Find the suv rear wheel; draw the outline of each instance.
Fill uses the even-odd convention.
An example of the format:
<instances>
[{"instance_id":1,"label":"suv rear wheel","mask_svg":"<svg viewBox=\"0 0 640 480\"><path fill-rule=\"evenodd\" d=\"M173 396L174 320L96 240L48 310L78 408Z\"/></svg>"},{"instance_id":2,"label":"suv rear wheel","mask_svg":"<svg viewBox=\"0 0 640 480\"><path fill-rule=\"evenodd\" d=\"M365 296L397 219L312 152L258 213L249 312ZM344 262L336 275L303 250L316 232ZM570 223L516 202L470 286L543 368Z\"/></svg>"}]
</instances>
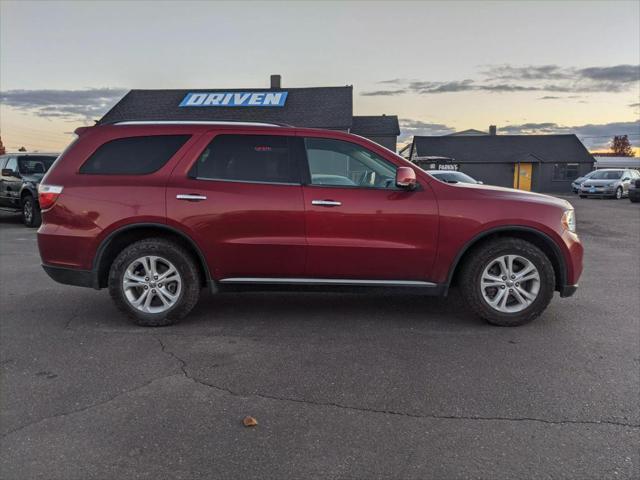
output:
<instances>
[{"instance_id":1,"label":"suv rear wheel","mask_svg":"<svg viewBox=\"0 0 640 480\"><path fill-rule=\"evenodd\" d=\"M555 276L552 264L541 250L529 242L514 238L505 238L480 246L462 268L461 289L468 304L475 313L490 323L499 326L518 326L533 320L545 310L552 298L555 286Z\"/></svg>"},{"instance_id":2,"label":"suv rear wheel","mask_svg":"<svg viewBox=\"0 0 640 480\"><path fill-rule=\"evenodd\" d=\"M163 326L175 323L188 314L197 303L200 292L200 279L197 267L191 255L179 245L161 238L152 238L135 242L124 249L114 260L109 273L109 292L117 306L140 326Z\"/></svg>"},{"instance_id":3,"label":"suv rear wheel","mask_svg":"<svg viewBox=\"0 0 640 480\"><path fill-rule=\"evenodd\" d=\"M41 214L39 206L31 194L26 194L23 198L22 202L22 206L23 222L27 227L35 228L40 226L41 222Z\"/></svg>"}]
</instances>

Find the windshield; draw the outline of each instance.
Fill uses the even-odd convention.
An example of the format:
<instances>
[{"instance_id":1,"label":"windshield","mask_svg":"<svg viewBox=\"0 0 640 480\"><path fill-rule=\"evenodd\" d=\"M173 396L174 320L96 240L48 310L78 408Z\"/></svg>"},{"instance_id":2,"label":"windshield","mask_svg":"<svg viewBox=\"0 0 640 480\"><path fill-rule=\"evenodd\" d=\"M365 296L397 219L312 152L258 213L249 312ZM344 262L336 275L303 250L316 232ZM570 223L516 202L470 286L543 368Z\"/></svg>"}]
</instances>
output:
<instances>
[{"instance_id":1,"label":"windshield","mask_svg":"<svg viewBox=\"0 0 640 480\"><path fill-rule=\"evenodd\" d=\"M460 183L468 183L475 184L478 182L471 177L461 172L442 171L444 172L430 172L432 176L433 176L439 180L449 183L457 182Z\"/></svg>"},{"instance_id":2,"label":"windshield","mask_svg":"<svg viewBox=\"0 0 640 480\"><path fill-rule=\"evenodd\" d=\"M33 156L23 157L19 158L19 173L27 175L38 174L42 174L46 173L53 163L57 157L53 156L37 156Z\"/></svg>"},{"instance_id":3,"label":"windshield","mask_svg":"<svg viewBox=\"0 0 640 480\"><path fill-rule=\"evenodd\" d=\"M597 180L614 180L619 179L622 177L623 171L598 171L591 176L590 179Z\"/></svg>"}]
</instances>

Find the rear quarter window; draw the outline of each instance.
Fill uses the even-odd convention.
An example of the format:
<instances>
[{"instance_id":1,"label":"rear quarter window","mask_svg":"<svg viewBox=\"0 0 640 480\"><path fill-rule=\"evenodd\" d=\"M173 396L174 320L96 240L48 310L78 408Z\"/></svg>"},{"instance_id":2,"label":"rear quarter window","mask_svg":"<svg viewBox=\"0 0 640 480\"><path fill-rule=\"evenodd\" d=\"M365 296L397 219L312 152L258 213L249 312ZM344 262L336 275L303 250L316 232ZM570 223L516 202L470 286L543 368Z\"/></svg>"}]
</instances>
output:
<instances>
[{"instance_id":1,"label":"rear quarter window","mask_svg":"<svg viewBox=\"0 0 640 480\"><path fill-rule=\"evenodd\" d=\"M122 138L110 141L100 146L84 163L78 171L83 174L120 175L141 175L153 173L163 167L188 140L191 135L157 135L153 136L143 136Z\"/></svg>"}]
</instances>

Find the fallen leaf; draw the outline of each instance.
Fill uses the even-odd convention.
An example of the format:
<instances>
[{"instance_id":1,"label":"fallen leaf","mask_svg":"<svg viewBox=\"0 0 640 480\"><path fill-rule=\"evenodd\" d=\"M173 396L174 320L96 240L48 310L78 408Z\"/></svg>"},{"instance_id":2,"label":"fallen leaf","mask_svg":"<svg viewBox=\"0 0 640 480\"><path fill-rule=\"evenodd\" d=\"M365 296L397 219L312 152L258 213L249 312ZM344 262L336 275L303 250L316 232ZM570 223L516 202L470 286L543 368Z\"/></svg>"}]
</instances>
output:
<instances>
[{"instance_id":1,"label":"fallen leaf","mask_svg":"<svg viewBox=\"0 0 640 480\"><path fill-rule=\"evenodd\" d=\"M251 416L247 416L243 419L243 423L245 427L250 427L257 426L258 424L257 420L253 417Z\"/></svg>"}]
</instances>

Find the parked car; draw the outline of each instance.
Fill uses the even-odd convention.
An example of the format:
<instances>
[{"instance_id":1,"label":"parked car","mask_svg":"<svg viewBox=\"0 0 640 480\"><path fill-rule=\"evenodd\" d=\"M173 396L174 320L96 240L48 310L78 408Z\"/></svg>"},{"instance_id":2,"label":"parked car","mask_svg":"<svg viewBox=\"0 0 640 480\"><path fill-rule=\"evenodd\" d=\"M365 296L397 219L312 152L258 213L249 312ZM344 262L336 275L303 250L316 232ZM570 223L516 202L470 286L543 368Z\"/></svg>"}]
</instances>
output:
<instances>
[{"instance_id":1,"label":"parked car","mask_svg":"<svg viewBox=\"0 0 640 480\"><path fill-rule=\"evenodd\" d=\"M598 170L594 170L582 176L577 178L571 183L572 191L574 193L579 193L580 188L581 184L593 176Z\"/></svg>"},{"instance_id":2,"label":"parked car","mask_svg":"<svg viewBox=\"0 0 640 480\"><path fill-rule=\"evenodd\" d=\"M479 316L496 325L512 326L526 323L542 313L557 290L563 298L574 294L582 269L583 248L576 232L574 210L567 201L543 195L492 186L442 183L390 151L366 139L341 132L250 123L127 122L77 129L78 138L47 174L39 189L44 221L37 234L44 270L55 280L66 284L108 289L117 306L142 326L168 325L187 315L197 302L203 286L214 292L233 286L288 285L413 288L432 295L446 295L451 285L459 285L467 302Z\"/></svg>"},{"instance_id":3,"label":"parked car","mask_svg":"<svg viewBox=\"0 0 640 480\"><path fill-rule=\"evenodd\" d=\"M38 202L38 185L46 172L57 158L58 154L54 153L19 153L0 156L0 167L1 171L0 182L0 210L15 212L21 212L24 224L29 227L38 227L41 221L40 208Z\"/></svg>"},{"instance_id":4,"label":"parked car","mask_svg":"<svg viewBox=\"0 0 640 480\"><path fill-rule=\"evenodd\" d=\"M630 202L635 203L640 202L640 179L636 179L636 180L631 182L629 186L628 194Z\"/></svg>"},{"instance_id":5,"label":"parked car","mask_svg":"<svg viewBox=\"0 0 640 480\"><path fill-rule=\"evenodd\" d=\"M436 170L427 170L426 172L435 178L444 182L449 183L458 183L479 184L483 184L483 182L476 180L468 175L458 171Z\"/></svg>"},{"instance_id":6,"label":"parked car","mask_svg":"<svg viewBox=\"0 0 640 480\"><path fill-rule=\"evenodd\" d=\"M606 197L620 199L627 195L629 186L632 180L640 178L640 174L636 170L628 169L602 169L595 172L589 179L582 183L579 193L580 198L585 198L589 196Z\"/></svg>"}]
</instances>

